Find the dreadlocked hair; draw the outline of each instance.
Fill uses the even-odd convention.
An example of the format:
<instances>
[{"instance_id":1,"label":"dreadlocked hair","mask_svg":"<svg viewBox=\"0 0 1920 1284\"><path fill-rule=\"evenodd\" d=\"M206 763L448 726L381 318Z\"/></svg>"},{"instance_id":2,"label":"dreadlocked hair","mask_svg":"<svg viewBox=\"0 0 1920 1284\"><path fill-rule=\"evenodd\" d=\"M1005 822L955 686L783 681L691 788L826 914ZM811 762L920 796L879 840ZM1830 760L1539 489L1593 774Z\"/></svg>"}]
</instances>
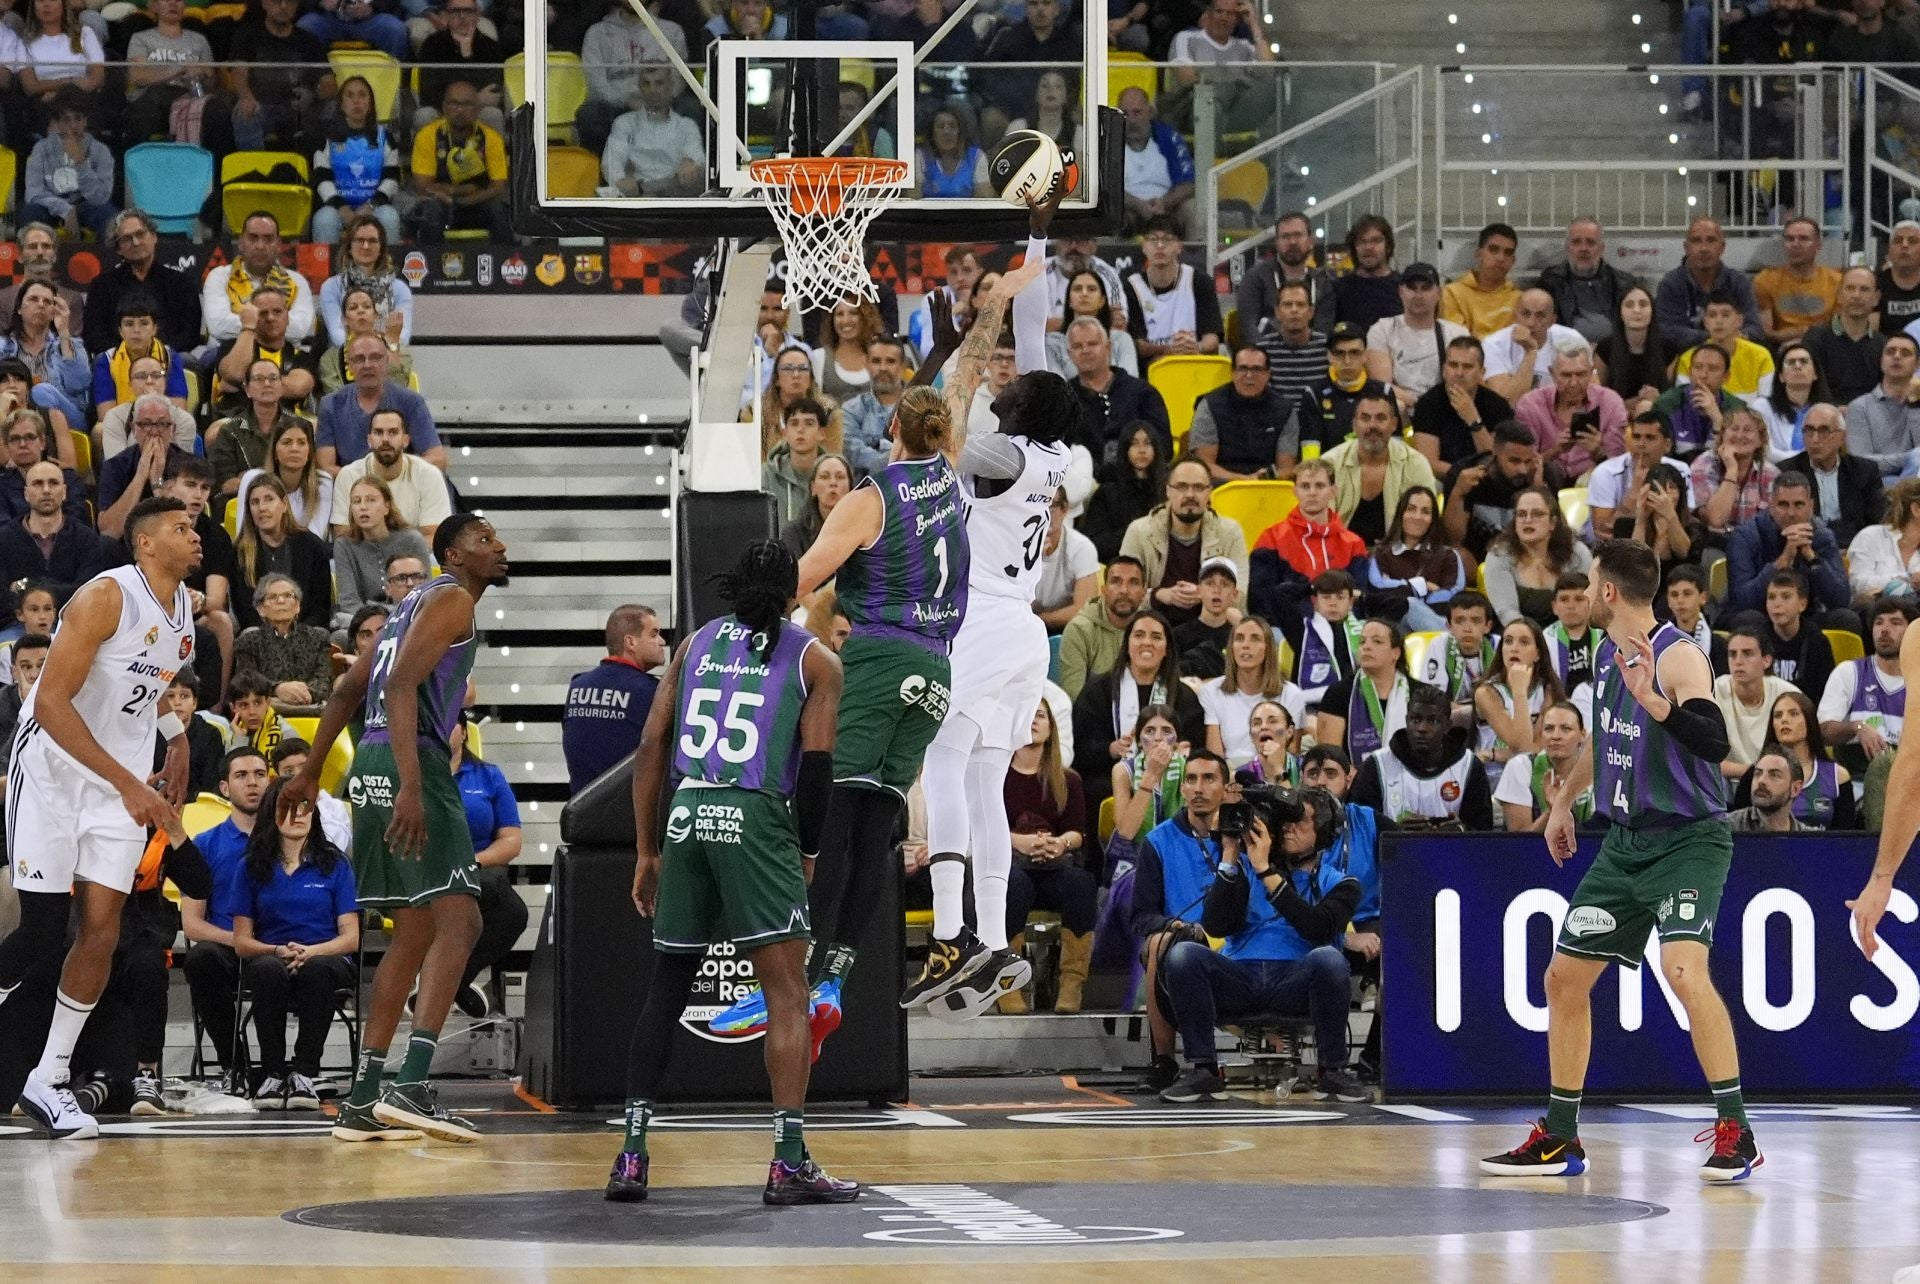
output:
<instances>
[{"instance_id":1,"label":"dreadlocked hair","mask_svg":"<svg viewBox=\"0 0 1920 1284\"><path fill-rule=\"evenodd\" d=\"M797 587L797 563L788 548L777 540L763 540L749 544L743 551L733 570L716 574L712 579L720 596L732 605L733 613L742 624L766 638L761 657L765 661L771 655Z\"/></svg>"}]
</instances>

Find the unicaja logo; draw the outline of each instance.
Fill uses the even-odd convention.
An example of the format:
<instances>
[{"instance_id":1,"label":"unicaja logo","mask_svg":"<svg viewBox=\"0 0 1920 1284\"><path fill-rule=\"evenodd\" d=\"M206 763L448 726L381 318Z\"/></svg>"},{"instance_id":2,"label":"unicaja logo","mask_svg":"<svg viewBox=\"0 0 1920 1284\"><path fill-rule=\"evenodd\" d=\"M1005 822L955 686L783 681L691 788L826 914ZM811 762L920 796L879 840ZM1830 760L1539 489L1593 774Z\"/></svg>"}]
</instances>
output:
<instances>
[{"instance_id":1,"label":"unicaja logo","mask_svg":"<svg viewBox=\"0 0 1920 1284\"><path fill-rule=\"evenodd\" d=\"M692 825L692 811L684 806L674 807L666 823L666 836L670 841L679 842L686 840L691 833Z\"/></svg>"}]
</instances>

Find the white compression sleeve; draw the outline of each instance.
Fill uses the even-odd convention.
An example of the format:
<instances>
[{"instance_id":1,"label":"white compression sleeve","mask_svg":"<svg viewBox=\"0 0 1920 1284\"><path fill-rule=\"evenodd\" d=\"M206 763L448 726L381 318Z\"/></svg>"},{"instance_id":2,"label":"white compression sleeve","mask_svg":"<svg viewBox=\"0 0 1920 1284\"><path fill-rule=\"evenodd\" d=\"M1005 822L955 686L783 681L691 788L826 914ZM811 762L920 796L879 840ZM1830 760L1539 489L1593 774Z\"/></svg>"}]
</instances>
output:
<instances>
[{"instance_id":1,"label":"white compression sleeve","mask_svg":"<svg viewBox=\"0 0 1920 1284\"><path fill-rule=\"evenodd\" d=\"M1044 271L1014 298L1011 308L1011 322L1016 344L1016 368L1021 374L1048 369L1045 326L1048 301L1047 277ZM1047 238L1029 237L1026 249L1027 261L1043 261L1047 256Z\"/></svg>"},{"instance_id":2,"label":"white compression sleeve","mask_svg":"<svg viewBox=\"0 0 1920 1284\"><path fill-rule=\"evenodd\" d=\"M972 827L976 932L980 940L992 949L1007 949L1007 886L1013 858L1010 827L1003 791L1011 756L1010 750L982 747L975 749L967 770L967 802Z\"/></svg>"},{"instance_id":3,"label":"white compression sleeve","mask_svg":"<svg viewBox=\"0 0 1920 1284\"><path fill-rule=\"evenodd\" d=\"M947 854L966 855L971 847L967 783L970 754L980 732L970 718L950 712L923 759L922 784L927 810L927 846L931 857ZM929 871L935 886L935 937L951 941L963 928L963 902L957 883L943 914L942 884L950 876L942 867L949 866L964 880L964 866L958 861L934 863Z\"/></svg>"}]
</instances>

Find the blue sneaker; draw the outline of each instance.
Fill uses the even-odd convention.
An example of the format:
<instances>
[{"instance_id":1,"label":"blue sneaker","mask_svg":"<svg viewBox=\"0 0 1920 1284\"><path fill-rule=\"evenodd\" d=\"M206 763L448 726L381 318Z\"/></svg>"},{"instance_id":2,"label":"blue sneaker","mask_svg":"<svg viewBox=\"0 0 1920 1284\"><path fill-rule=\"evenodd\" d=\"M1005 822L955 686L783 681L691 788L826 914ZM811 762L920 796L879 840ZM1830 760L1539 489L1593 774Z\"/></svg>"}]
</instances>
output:
<instances>
[{"instance_id":1,"label":"blue sneaker","mask_svg":"<svg viewBox=\"0 0 1920 1284\"><path fill-rule=\"evenodd\" d=\"M752 986L748 993L732 1006L709 1020L709 1030L714 1034L732 1038L741 1038L764 1032L768 1024L766 1001L761 987L756 984Z\"/></svg>"},{"instance_id":2,"label":"blue sneaker","mask_svg":"<svg viewBox=\"0 0 1920 1284\"><path fill-rule=\"evenodd\" d=\"M810 1011L811 1061L817 1062L825 1039L838 1028L842 1021L841 982L835 978L825 978L813 988L810 997Z\"/></svg>"}]
</instances>

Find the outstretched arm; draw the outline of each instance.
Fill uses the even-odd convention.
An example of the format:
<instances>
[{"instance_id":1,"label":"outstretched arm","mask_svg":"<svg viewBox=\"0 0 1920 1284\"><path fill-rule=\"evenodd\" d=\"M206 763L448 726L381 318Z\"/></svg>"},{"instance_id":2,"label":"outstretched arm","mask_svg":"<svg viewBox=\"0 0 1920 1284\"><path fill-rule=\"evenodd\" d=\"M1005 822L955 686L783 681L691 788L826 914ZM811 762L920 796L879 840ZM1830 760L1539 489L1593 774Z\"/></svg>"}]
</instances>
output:
<instances>
[{"instance_id":1,"label":"outstretched arm","mask_svg":"<svg viewBox=\"0 0 1920 1284\"><path fill-rule=\"evenodd\" d=\"M1898 748L1887 782L1886 799L1876 862L1859 897L1846 903L1854 912L1855 931L1862 953L1871 960L1878 949L1876 929L1887 908L1895 877L1920 831L1920 738L1904 740ZM1920 683L1920 631L1909 626L1903 640L1900 662L1903 677Z\"/></svg>"}]
</instances>

